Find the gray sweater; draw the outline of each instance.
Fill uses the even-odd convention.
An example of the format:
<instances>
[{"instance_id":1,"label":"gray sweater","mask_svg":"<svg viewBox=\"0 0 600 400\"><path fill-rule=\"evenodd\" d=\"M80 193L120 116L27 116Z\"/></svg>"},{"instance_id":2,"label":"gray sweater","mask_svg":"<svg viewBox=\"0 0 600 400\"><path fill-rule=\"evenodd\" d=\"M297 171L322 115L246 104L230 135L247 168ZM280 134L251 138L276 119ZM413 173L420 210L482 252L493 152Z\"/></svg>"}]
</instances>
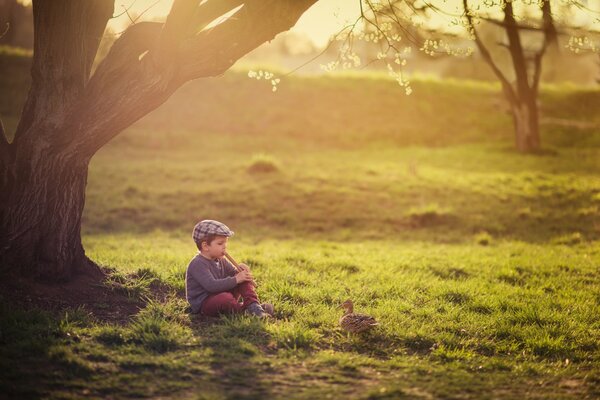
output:
<instances>
[{"instance_id":1,"label":"gray sweater","mask_svg":"<svg viewBox=\"0 0 600 400\"><path fill-rule=\"evenodd\" d=\"M199 313L203 302L209 295L231 290L237 285L234 275L237 273L235 268L226 259L210 260L198 253L190 262L187 268L186 275L186 297L191 306L193 313Z\"/></svg>"}]
</instances>

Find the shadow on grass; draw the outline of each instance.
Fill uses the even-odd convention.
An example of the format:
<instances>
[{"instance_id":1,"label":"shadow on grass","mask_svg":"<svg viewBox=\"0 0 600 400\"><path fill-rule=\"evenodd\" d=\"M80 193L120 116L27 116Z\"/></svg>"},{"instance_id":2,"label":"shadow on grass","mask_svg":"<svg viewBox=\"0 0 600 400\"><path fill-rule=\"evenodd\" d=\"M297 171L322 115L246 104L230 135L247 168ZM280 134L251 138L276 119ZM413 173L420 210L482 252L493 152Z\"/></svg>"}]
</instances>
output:
<instances>
[{"instance_id":1,"label":"shadow on grass","mask_svg":"<svg viewBox=\"0 0 600 400\"><path fill-rule=\"evenodd\" d=\"M103 268L103 274L94 273L77 275L70 281L62 284L33 281L8 274L2 275L0 289L0 383L1 393L9 398L31 398L63 396L67 393L82 396L93 393L114 394L131 392L129 385L115 383L115 379L96 379L105 373L98 365L117 364L114 351L120 352L128 346L136 346L146 352L159 354L176 347L181 329L169 326L169 307L156 308L156 299L164 299L168 286L149 271L141 270L129 275L122 274L113 269Z\"/></svg>"},{"instance_id":2,"label":"shadow on grass","mask_svg":"<svg viewBox=\"0 0 600 400\"><path fill-rule=\"evenodd\" d=\"M37 309L22 310L11 306L3 300L0 306L0 386L2 394L8 398L38 398L48 394L50 388L58 382L65 380L87 379L93 374L94 370L91 364L78 356L68 346L79 341L79 337L71 333L73 329L86 323L88 315L83 309L78 309L66 311L58 318L45 311Z\"/></svg>"},{"instance_id":3,"label":"shadow on grass","mask_svg":"<svg viewBox=\"0 0 600 400\"><path fill-rule=\"evenodd\" d=\"M332 344L331 348L335 349L337 352L350 353L382 360L387 360L395 356L406 354L410 355L425 356L431 353L436 348L436 338L417 334L402 337L396 336L391 336L376 329L375 330L359 334L348 334L339 330L333 331L329 339Z\"/></svg>"},{"instance_id":4,"label":"shadow on grass","mask_svg":"<svg viewBox=\"0 0 600 400\"><path fill-rule=\"evenodd\" d=\"M210 366L222 392L227 397L243 398L252 399L270 398L272 387L268 377L274 372L268 361L261 357L269 343L270 337L265 328L265 322L253 317L238 315L223 316L219 318L207 319L193 314L192 319L192 328L195 336L201 341L202 345L210 349L212 355Z\"/></svg>"},{"instance_id":5,"label":"shadow on grass","mask_svg":"<svg viewBox=\"0 0 600 400\"><path fill-rule=\"evenodd\" d=\"M152 302L129 322L123 325L107 325L91 320L91 315L83 309L66 311L60 316L44 310L22 309L3 303L0 307L0 386L2 394L8 398L33 398L92 395L126 397L143 397L190 392L197 395L209 393L226 398L269 398L271 391L268 377L272 371L266 362L258 360L269 339L262 322L246 317L227 317L214 321L192 324L191 331L186 328L186 315L176 301L161 304ZM194 352L201 354L202 359L194 361ZM201 346L195 344L194 337Z\"/></svg>"}]
</instances>

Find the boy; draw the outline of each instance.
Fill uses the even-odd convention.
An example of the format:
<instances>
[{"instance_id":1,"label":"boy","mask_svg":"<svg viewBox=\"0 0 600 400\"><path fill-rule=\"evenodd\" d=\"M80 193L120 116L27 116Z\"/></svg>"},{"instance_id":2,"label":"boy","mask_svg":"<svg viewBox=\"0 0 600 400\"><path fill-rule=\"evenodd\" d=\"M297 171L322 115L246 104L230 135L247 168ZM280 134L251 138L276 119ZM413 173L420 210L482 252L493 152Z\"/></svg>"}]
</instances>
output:
<instances>
[{"instance_id":1,"label":"boy","mask_svg":"<svg viewBox=\"0 0 600 400\"><path fill-rule=\"evenodd\" d=\"M235 234L225 224L212 220L203 220L196 224L193 231L193 239L200 252L191 260L186 272L186 297L191 306L192 313L200 313L207 316L217 316L223 313L239 313L243 311L251 315L266 318L272 316L273 306L269 304L260 304L256 293L252 275L247 265L239 264L239 271L224 258L228 239ZM241 297L244 303L238 303Z\"/></svg>"}]
</instances>

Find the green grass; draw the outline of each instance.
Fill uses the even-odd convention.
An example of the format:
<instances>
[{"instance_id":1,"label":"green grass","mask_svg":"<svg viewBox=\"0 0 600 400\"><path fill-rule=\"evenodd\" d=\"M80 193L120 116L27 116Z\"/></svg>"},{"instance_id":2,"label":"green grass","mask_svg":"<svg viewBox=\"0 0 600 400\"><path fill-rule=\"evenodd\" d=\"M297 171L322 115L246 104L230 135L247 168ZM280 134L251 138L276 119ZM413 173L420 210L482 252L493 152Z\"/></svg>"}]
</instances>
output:
<instances>
[{"instance_id":1,"label":"green grass","mask_svg":"<svg viewBox=\"0 0 600 400\"><path fill-rule=\"evenodd\" d=\"M594 245L542 245L513 242L484 246L472 244L439 244L383 240L352 243L297 240L264 240L257 244L242 239L231 242L238 258L245 260L254 269L262 299L277 304L277 321L264 323L247 317L224 318L215 322L200 322L185 312L185 302L177 297L163 303L152 302L128 324L108 326L79 311L56 321L43 313L37 318L4 310L1 324L12 329L4 334L3 360L7 362L18 354L21 366L54 365L54 373L40 377L37 389L45 388L51 396L90 395L140 396L191 395L205 385L215 397L279 395L283 397L319 397L351 387L354 397L382 396L386 393L424 393L435 397L456 396L478 397L486 393L506 393L516 398L533 391L539 395L573 397L596 393L600 380L598 298L600 250ZM121 265L126 269L146 264L167 282L181 278L190 244L161 231L143 235L92 236L85 242L91 257L106 265ZM353 298L358 310L377 316L382 325L368 336L349 337L337 329L338 304L349 296ZM13 394L23 394L31 375L12 376L7 388L17 385ZM176 258L167 261L158 243L170 242ZM128 254L132 245L147 256L147 261Z\"/></svg>"},{"instance_id":2,"label":"green grass","mask_svg":"<svg viewBox=\"0 0 600 400\"><path fill-rule=\"evenodd\" d=\"M217 79L190 83L161 108L134 125L98 153L91 163L83 226L86 254L112 271L106 286L133 299L146 299L146 307L124 324L102 322L82 306L54 314L44 311L14 309L2 298L0 313L0 388L10 397L89 398L327 398L579 398L600 396L600 124L598 91L562 86L544 87L541 100L543 113L556 119L542 123L545 153L524 156L513 151L510 117L499 111L497 86L472 82L416 80L409 98L392 82L378 75L283 79L276 94L267 86L234 72ZM185 267L195 252L190 230L201 217L222 220L237 232L228 245L231 253L253 269L261 299L275 304L277 320L265 322L245 317L225 317L209 322L190 315L183 297ZM352 297L358 311L374 315L382 324L366 336L348 336L337 327L340 302ZM152 286L159 284L170 289L164 298L152 298Z\"/></svg>"}]
</instances>

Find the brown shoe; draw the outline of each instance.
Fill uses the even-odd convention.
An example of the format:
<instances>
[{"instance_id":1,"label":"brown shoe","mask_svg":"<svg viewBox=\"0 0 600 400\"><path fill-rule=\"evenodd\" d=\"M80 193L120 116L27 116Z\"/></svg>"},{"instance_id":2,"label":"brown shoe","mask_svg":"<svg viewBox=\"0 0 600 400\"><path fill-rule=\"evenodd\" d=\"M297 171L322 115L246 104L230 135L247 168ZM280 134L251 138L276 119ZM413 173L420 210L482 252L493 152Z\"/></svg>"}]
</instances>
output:
<instances>
[{"instance_id":1,"label":"brown shoe","mask_svg":"<svg viewBox=\"0 0 600 400\"><path fill-rule=\"evenodd\" d=\"M262 303L261 305L264 311L271 316L274 316L274 308L273 304L269 303Z\"/></svg>"}]
</instances>

